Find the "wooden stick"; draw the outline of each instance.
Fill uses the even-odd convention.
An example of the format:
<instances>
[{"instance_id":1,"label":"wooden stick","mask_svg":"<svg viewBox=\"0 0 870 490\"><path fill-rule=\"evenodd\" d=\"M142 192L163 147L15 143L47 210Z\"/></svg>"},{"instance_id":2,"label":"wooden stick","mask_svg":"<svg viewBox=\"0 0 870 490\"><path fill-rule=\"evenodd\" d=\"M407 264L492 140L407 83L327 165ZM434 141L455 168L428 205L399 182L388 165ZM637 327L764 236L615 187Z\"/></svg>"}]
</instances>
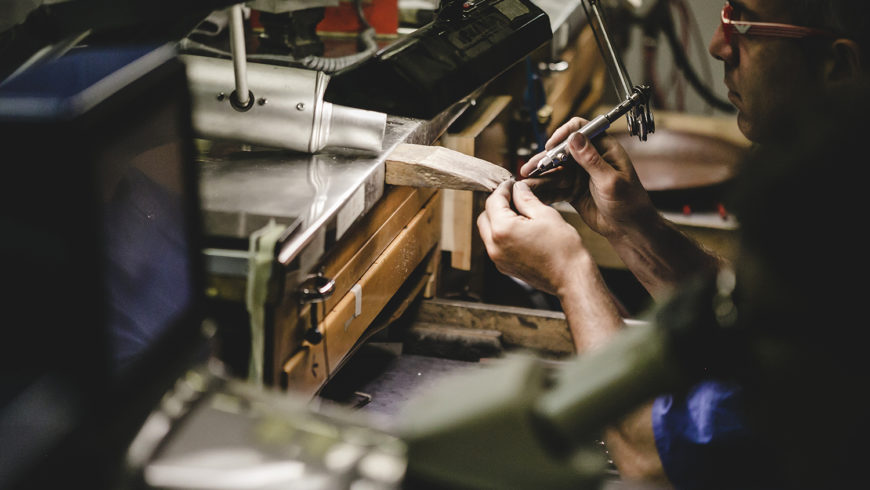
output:
<instances>
[{"instance_id":1,"label":"wooden stick","mask_svg":"<svg viewBox=\"0 0 870 490\"><path fill-rule=\"evenodd\" d=\"M510 171L493 163L443 147L411 144L399 144L386 159L386 171L385 180L387 184L416 187L430 187L448 189L482 191L491 192L502 182L513 177Z\"/></svg>"}]
</instances>

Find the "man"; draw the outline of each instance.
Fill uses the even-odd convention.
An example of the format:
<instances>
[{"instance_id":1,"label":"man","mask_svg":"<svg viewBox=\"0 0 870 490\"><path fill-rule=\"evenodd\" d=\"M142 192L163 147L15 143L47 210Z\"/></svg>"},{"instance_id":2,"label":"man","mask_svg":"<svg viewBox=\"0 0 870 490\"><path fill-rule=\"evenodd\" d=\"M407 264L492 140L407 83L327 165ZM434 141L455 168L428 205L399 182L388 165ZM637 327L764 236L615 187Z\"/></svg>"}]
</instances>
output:
<instances>
[{"instance_id":1,"label":"man","mask_svg":"<svg viewBox=\"0 0 870 490\"><path fill-rule=\"evenodd\" d=\"M737 314L729 330L745 337L725 350L731 358L718 366L734 364L729 370L737 375L744 390L745 413L759 439L775 442L775 450L766 454L763 461L772 466L777 462L793 488L864 488L870 479L864 470L870 448L866 443L870 428L865 402L870 369L865 356L866 344L861 316L867 293L856 278L867 277L870 269L863 228L868 206L865 201L866 181L847 177L835 170L844 165L866 166L866 116L870 103L859 99L852 108L838 108L834 114L818 113L795 139L791 147L765 146L754 154L732 189L733 210L740 218L741 252L735 264L736 281L731 296Z\"/></svg>"},{"instance_id":2,"label":"man","mask_svg":"<svg viewBox=\"0 0 870 490\"><path fill-rule=\"evenodd\" d=\"M604 344L624 326L599 271L575 230L554 210L541 202L536 194L549 201L564 200L571 203L590 228L606 237L622 260L656 301L666 300L686 280L702 273L712 273L724 264L662 218L644 190L624 149L607 134L591 143L578 134L569 138L569 150L582 171L575 166L562 168L540 178L502 184L487 200L485 212L477 219L480 233L491 259L500 270L560 299L579 353ZM856 0L747 0L727 2L708 51L723 63L729 98L738 109L738 126L750 140L763 145L787 145L801 122L824 106L843 104L867 96L868 44L864 26L870 18L867 2ZM743 421L741 387L729 382L712 380L698 384L684 397L662 396L604 432L608 450L623 477L674 485L679 488L728 488L773 485L760 476L756 451L762 451ZM555 132L546 147L552 147L587 122L576 117ZM520 175L527 176L537 163L539 155L522 167Z\"/></svg>"}]
</instances>

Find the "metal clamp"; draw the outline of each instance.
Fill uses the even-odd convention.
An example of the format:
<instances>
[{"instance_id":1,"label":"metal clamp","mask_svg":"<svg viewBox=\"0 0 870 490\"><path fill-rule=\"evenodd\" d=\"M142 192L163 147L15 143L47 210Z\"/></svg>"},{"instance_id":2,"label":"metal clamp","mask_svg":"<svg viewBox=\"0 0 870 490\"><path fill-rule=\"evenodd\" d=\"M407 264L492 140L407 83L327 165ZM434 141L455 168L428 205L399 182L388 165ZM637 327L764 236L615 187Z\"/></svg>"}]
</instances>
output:
<instances>
[{"instance_id":1,"label":"metal clamp","mask_svg":"<svg viewBox=\"0 0 870 490\"><path fill-rule=\"evenodd\" d=\"M303 305L310 305L310 326L304 335L304 339L311 343L316 345L323 340L323 332L319 327L317 305L332 296L335 290L335 280L327 278L320 273L310 276L299 285L300 303Z\"/></svg>"}]
</instances>

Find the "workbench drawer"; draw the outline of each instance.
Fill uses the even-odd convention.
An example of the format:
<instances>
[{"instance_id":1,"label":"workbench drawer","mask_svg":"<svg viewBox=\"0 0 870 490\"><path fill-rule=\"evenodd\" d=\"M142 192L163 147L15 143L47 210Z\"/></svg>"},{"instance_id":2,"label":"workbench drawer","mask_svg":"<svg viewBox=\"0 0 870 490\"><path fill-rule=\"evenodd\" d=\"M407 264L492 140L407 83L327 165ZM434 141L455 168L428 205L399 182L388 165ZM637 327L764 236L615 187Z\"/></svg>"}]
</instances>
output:
<instances>
[{"instance_id":1,"label":"workbench drawer","mask_svg":"<svg viewBox=\"0 0 870 490\"><path fill-rule=\"evenodd\" d=\"M389 244L371 265L353 285L346 281L344 287L348 292L325 304L334 305L322 319L319 327L323 335L323 341L314 344L304 339L298 350L281 366L282 385L290 390L314 395L335 372L375 319L411 275L428 257L435 257L441 229L441 208L440 193L435 192L425 204Z\"/></svg>"}]
</instances>

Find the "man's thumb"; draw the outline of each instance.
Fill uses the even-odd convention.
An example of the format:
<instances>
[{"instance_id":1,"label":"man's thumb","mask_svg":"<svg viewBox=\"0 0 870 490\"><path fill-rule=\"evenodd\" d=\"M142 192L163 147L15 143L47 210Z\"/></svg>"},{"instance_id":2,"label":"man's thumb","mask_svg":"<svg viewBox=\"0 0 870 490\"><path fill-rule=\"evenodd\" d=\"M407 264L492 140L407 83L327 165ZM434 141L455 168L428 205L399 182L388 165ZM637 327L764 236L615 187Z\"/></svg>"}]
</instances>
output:
<instances>
[{"instance_id":1,"label":"man's thumb","mask_svg":"<svg viewBox=\"0 0 870 490\"><path fill-rule=\"evenodd\" d=\"M533 218L541 215L542 212L548 212L550 208L541 202L533 192L526 182L519 181L514 184L512 194L514 206L519 213L526 217Z\"/></svg>"}]
</instances>

